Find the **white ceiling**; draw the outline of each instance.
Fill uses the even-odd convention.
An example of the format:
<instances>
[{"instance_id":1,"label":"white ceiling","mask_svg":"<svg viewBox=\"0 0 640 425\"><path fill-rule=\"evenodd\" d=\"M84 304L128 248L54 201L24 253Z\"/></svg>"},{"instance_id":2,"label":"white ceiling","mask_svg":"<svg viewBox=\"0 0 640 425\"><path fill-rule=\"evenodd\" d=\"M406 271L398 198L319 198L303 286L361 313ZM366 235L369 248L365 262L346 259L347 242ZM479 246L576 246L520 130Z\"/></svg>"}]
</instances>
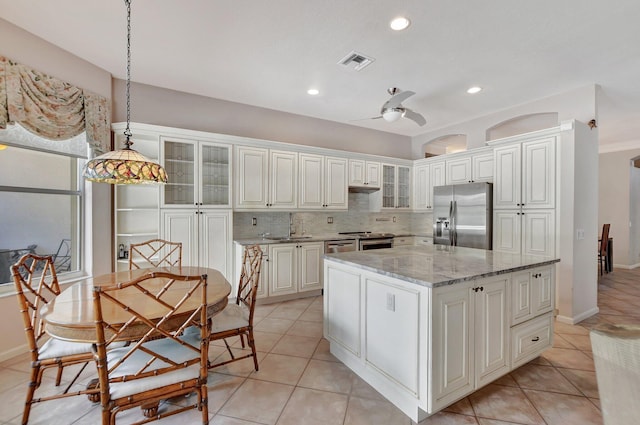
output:
<instances>
[{"instance_id":1,"label":"white ceiling","mask_svg":"<svg viewBox=\"0 0 640 425\"><path fill-rule=\"evenodd\" d=\"M506 108L592 84L600 84L602 91L598 107L601 144L640 140L640 2L636 0L492 0L488 1L468 0L316 0L132 0L132 81L410 136L414 136ZM0 0L0 17L124 79L126 67L126 8L123 0ZM355 120L379 115L381 105L389 98L386 89L393 86L418 93L402 104L424 115L428 124L421 128L408 119L389 124L383 120ZM359 72L336 63L352 50L375 58L375 62ZM413 24L403 32L393 32L387 24L397 15L407 16ZM478 84L485 89L478 95L467 95L467 87ZM312 97L305 93L310 86L320 90L320 96Z\"/></svg>"}]
</instances>

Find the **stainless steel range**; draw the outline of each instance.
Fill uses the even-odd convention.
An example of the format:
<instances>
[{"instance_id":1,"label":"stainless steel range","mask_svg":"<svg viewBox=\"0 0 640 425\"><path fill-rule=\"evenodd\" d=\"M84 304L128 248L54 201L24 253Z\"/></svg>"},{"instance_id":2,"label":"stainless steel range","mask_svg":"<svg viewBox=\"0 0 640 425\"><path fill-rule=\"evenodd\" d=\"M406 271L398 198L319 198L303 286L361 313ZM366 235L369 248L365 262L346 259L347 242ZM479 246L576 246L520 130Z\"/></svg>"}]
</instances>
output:
<instances>
[{"instance_id":1,"label":"stainless steel range","mask_svg":"<svg viewBox=\"0 0 640 425\"><path fill-rule=\"evenodd\" d=\"M369 232L363 231L365 232L340 232L339 234L352 236L356 239L358 250L365 250L389 248L393 247L394 234L388 233Z\"/></svg>"}]
</instances>

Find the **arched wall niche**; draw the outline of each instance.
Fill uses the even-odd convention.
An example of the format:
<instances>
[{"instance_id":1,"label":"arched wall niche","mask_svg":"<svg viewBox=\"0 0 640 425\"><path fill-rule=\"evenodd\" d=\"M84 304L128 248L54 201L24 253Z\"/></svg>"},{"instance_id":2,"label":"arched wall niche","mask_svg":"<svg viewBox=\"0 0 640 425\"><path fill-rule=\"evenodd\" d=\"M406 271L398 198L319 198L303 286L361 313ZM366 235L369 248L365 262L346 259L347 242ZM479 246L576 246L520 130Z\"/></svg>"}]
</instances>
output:
<instances>
[{"instance_id":1,"label":"arched wall niche","mask_svg":"<svg viewBox=\"0 0 640 425\"><path fill-rule=\"evenodd\" d=\"M489 141L517 135L539 130L550 128L559 125L559 118L557 112L547 112L543 113L537 113L518 116L501 122L491 127L486 130L486 140Z\"/></svg>"},{"instance_id":2,"label":"arched wall niche","mask_svg":"<svg viewBox=\"0 0 640 425\"><path fill-rule=\"evenodd\" d=\"M463 151L467 149L467 134L450 134L448 135L441 136L424 143L422 146L422 151L425 157Z\"/></svg>"}]
</instances>

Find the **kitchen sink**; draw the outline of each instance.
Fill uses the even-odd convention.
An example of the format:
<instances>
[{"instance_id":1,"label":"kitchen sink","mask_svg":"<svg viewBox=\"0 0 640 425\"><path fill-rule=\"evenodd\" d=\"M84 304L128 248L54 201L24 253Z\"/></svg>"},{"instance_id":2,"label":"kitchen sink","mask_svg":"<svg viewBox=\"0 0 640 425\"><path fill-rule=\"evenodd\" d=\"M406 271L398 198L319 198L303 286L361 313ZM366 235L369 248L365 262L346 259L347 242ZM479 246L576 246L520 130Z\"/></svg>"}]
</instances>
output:
<instances>
[{"instance_id":1,"label":"kitchen sink","mask_svg":"<svg viewBox=\"0 0 640 425\"><path fill-rule=\"evenodd\" d=\"M296 241L313 238L312 237L311 235L306 235L304 236L267 236L264 238L268 240L283 241Z\"/></svg>"}]
</instances>

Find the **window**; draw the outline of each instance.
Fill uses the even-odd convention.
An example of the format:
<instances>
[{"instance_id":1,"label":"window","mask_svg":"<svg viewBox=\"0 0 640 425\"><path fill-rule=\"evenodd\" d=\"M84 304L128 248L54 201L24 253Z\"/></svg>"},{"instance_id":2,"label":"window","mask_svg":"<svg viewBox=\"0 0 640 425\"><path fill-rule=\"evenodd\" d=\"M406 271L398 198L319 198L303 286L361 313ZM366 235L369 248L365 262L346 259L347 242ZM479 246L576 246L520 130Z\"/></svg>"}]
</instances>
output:
<instances>
[{"instance_id":1,"label":"window","mask_svg":"<svg viewBox=\"0 0 640 425\"><path fill-rule=\"evenodd\" d=\"M0 150L0 285L12 282L9 268L23 253L32 252L42 255L53 255L59 278L63 280L66 274L70 274L81 270L82 260L80 254L82 204L82 194L80 182L80 168L84 160L66 154L20 147L12 145Z\"/></svg>"}]
</instances>

